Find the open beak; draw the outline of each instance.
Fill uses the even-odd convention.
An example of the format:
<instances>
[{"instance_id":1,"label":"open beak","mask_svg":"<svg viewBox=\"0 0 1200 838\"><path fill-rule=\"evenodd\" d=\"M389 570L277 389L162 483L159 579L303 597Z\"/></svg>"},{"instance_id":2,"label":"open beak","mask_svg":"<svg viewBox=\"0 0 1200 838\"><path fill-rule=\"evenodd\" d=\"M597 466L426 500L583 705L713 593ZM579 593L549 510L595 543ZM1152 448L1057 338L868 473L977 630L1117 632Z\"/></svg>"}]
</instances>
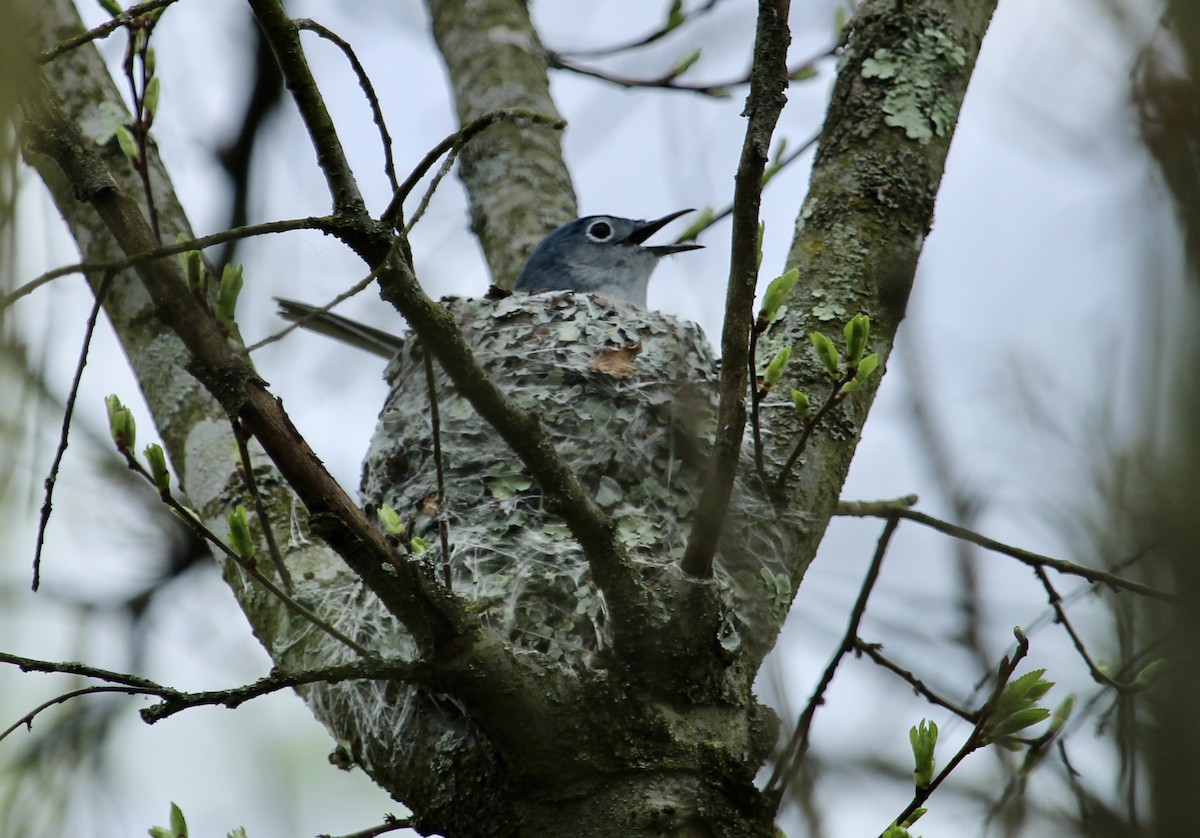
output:
<instances>
[{"instance_id":1,"label":"open beak","mask_svg":"<svg viewBox=\"0 0 1200 838\"><path fill-rule=\"evenodd\" d=\"M667 215L656 220L645 223L638 227L628 236L627 241L639 245L660 229L675 219L687 213L694 211L693 209L685 209ZM687 244L680 244L649 246L643 248L657 256L662 256L670 254L703 248L703 245L691 243Z\"/></svg>"}]
</instances>

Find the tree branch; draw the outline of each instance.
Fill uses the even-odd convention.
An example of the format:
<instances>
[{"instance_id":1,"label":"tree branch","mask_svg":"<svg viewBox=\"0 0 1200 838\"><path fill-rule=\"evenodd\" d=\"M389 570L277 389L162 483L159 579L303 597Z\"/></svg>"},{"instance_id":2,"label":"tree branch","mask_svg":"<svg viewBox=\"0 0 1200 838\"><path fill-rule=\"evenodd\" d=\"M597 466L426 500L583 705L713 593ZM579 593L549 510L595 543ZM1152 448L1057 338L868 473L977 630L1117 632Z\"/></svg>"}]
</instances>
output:
<instances>
[{"instance_id":1,"label":"tree branch","mask_svg":"<svg viewBox=\"0 0 1200 838\"><path fill-rule=\"evenodd\" d=\"M760 0L750 91L744 113L749 118L741 158L735 180L731 261L721 342L722 362L716 438L708 477L696 511L681 566L686 573L699 578L710 577L738 465L746 419L746 397L748 382L748 342L753 319L753 303L758 271L758 228L763 174L769 158L771 138L786 99L787 76L786 55L791 36L787 24L788 2Z\"/></svg>"}]
</instances>

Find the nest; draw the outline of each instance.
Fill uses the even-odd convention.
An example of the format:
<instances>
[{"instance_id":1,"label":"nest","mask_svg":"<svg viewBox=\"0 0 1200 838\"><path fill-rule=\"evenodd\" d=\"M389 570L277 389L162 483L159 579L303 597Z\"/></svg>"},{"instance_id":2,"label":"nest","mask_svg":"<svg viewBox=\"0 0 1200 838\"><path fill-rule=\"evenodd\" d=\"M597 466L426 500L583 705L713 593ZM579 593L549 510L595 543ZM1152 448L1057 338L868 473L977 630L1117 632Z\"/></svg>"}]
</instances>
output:
<instances>
[{"instance_id":1,"label":"nest","mask_svg":"<svg viewBox=\"0 0 1200 838\"><path fill-rule=\"evenodd\" d=\"M651 575L681 558L707 467L717 401L718 365L699 327L658 313L588 295L566 293L494 300L445 300L484 372L520 407L538 413L558 451L601 507L614 517L623 546ZM448 528L450 584L454 594L469 601L473 612L517 649L536 652L573 667L585 666L609 642L604 597L592 580L585 557L563 522L543 510L539 489L515 455L434 363L445 492L439 504L430 402L423 345L413 337L386 370L390 391L364 464L362 498L369 512L387 503L429 548L410 560L430 563L430 572L442 579L443 559L438 529L443 517ZM721 639L733 650L746 642L767 645L787 606L792 586L783 562L792 533L805 522L784 516L764 497L750 468L743 468L718 554L716 576L729 592L731 622ZM411 643L403 630L356 578L340 573L340 584L325 582L315 605L338 616L337 626L384 654L411 654ZM326 689L326 702L353 701L356 717L386 742L377 755L400 746L415 709L412 692L377 684L350 684ZM330 641L327 663L348 655Z\"/></svg>"}]
</instances>

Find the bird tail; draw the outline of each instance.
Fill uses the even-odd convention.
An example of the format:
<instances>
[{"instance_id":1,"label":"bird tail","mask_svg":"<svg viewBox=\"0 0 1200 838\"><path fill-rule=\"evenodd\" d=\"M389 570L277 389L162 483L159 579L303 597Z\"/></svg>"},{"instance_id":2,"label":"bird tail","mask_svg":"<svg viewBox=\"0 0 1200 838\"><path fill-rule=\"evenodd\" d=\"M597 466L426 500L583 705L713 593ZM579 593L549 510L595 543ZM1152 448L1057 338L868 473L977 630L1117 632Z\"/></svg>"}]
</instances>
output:
<instances>
[{"instance_id":1,"label":"bird tail","mask_svg":"<svg viewBox=\"0 0 1200 838\"><path fill-rule=\"evenodd\" d=\"M389 360L399 353L404 345L404 338L302 302L276 297L280 316L284 319L296 323L303 328L374 354Z\"/></svg>"}]
</instances>

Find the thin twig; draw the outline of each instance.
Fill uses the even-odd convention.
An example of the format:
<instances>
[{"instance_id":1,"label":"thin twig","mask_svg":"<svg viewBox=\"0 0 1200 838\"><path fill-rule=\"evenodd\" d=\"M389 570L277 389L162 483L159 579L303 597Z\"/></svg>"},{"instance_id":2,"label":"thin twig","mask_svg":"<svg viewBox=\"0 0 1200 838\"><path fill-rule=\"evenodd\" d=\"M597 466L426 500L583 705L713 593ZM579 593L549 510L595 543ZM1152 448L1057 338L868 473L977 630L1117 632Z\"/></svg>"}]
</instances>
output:
<instances>
[{"instance_id":1,"label":"thin twig","mask_svg":"<svg viewBox=\"0 0 1200 838\"><path fill-rule=\"evenodd\" d=\"M452 588L448 531L445 508L445 490L443 452L441 442L440 416L432 355L427 349L422 349L429 404L437 488L436 493L437 517L442 554L442 566L445 583L448 589Z\"/></svg>"},{"instance_id":2,"label":"thin twig","mask_svg":"<svg viewBox=\"0 0 1200 838\"><path fill-rule=\"evenodd\" d=\"M0 733L0 741L2 741L19 728L24 727L31 730L33 721L39 714L48 709L71 699L85 695L103 693L117 693L131 695L140 695L144 694L157 695L154 691L148 689L128 686L92 686L69 691L54 697L40 704Z\"/></svg>"},{"instance_id":3,"label":"thin twig","mask_svg":"<svg viewBox=\"0 0 1200 838\"><path fill-rule=\"evenodd\" d=\"M171 5L178 0L150 0L152 1L130 7L117 16L81 34L59 42L36 57L35 62L39 65L43 65L66 53L94 40L106 38L116 30L128 25L135 18L145 13Z\"/></svg>"},{"instance_id":4,"label":"thin twig","mask_svg":"<svg viewBox=\"0 0 1200 838\"><path fill-rule=\"evenodd\" d=\"M1064 574L1078 576L1096 584L1102 584L1118 590L1124 590L1143 596L1165 602L1175 602L1177 598L1171 594L1108 572L1090 568L1067 561L1038 554L999 542L962 527L949 523L891 501L868 502L856 501L840 501L834 514L838 516L889 518L895 516L914 521L951 536L965 540L990 550L1007 555L1033 568L1046 567Z\"/></svg>"},{"instance_id":5,"label":"thin twig","mask_svg":"<svg viewBox=\"0 0 1200 838\"><path fill-rule=\"evenodd\" d=\"M383 823L374 827L337 837L338 838L373 838L391 832L413 827L415 822L411 819L401 819L391 815L386 815ZM335 838L327 834L322 834L316 838Z\"/></svg>"},{"instance_id":6,"label":"thin twig","mask_svg":"<svg viewBox=\"0 0 1200 838\"><path fill-rule=\"evenodd\" d=\"M83 262L66 265L46 272L19 287L0 299L0 311L4 310L18 300L51 281L71 274L107 271L119 271L161 258L193 250L199 250L229 241L267 234L309 229L331 234L337 226L330 217L307 217L268 222L240 227L205 236L180 241L164 245L124 258L100 262Z\"/></svg>"},{"instance_id":7,"label":"thin twig","mask_svg":"<svg viewBox=\"0 0 1200 838\"><path fill-rule=\"evenodd\" d=\"M381 222L393 227L398 219L404 201L420 180L444 154L452 150L459 150L475 136L489 126L499 121L526 121L559 130L565 127L565 121L522 108L504 108L485 113L459 130L449 135L431 149L413 169L396 190L391 201L380 218Z\"/></svg>"},{"instance_id":8,"label":"thin twig","mask_svg":"<svg viewBox=\"0 0 1200 838\"><path fill-rule=\"evenodd\" d=\"M547 60L549 67L597 79L626 89L645 88L693 93L718 98L728 98L731 94L731 89L752 82L752 71L740 77L722 82L700 83L679 82L680 71L673 68L658 78L642 79L623 76L596 68L573 63L560 54L547 52ZM835 54L840 47L836 44L785 70L788 78L795 76L818 61Z\"/></svg>"},{"instance_id":9,"label":"thin twig","mask_svg":"<svg viewBox=\"0 0 1200 838\"><path fill-rule=\"evenodd\" d=\"M911 686L913 690L931 703L944 708L967 721L973 723L978 720L978 712L965 709L934 691L912 672L900 666L881 653L881 644L868 643L857 637L855 637L853 649L856 653L864 654L877 664L895 674Z\"/></svg>"},{"instance_id":10,"label":"thin twig","mask_svg":"<svg viewBox=\"0 0 1200 838\"><path fill-rule=\"evenodd\" d=\"M247 440L249 438L243 426L235 420L230 423L238 447L241 466L239 470L246 488L252 499L256 514L268 548L268 552L285 589L289 594L293 592L292 578L276 542L270 520L254 474Z\"/></svg>"},{"instance_id":11,"label":"thin twig","mask_svg":"<svg viewBox=\"0 0 1200 838\"><path fill-rule=\"evenodd\" d=\"M0 740L22 725L28 725L36 715L48 707L79 695L101 692L118 692L133 695L152 695L161 699L161 703L142 709L140 714L146 723L151 724L192 707L217 705L232 709L251 699L282 690L314 683L332 684L348 680L399 680L409 683L423 683L430 677L427 667L420 663L397 659L384 659L377 656L310 670L286 671L276 668L269 674L250 684L222 690L186 692L165 686L146 678L74 662L58 662L23 657L0 651L0 664L14 665L26 672L61 673L108 682L112 686L94 686L64 694L41 705L1 734Z\"/></svg>"},{"instance_id":12,"label":"thin twig","mask_svg":"<svg viewBox=\"0 0 1200 838\"><path fill-rule=\"evenodd\" d=\"M781 800L787 784L795 773L808 750L811 725L817 709L824 701L825 693L830 685L843 658L854 649L860 624L891 539L898 525L898 519L892 518L887 521L878 541L876 549L848 621L847 629L839 646L832 657L798 720L796 729L784 751L776 762L771 776L763 792L777 804Z\"/></svg>"},{"instance_id":13,"label":"thin twig","mask_svg":"<svg viewBox=\"0 0 1200 838\"><path fill-rule=\"evenodd\" d=\"M749 116L742 152L735 180L731 260L721 341L722 364L716 438L704 490L697 505L680 568L688 575L703 579L710 577L737 470L746 420L746 395L749 346L758 263L757 240L763 176L768 160L771 138L784 105L787 82L786 53L790 35L783 5L771 0L760 0L751 84L745 111Z\"/></svg>"},{"instance_id":14,"label":"thin twig","mask_svg":"<svg viewBox=\"0 0 1200 838\"><path fill-rule=\"evenodd\" d=\"M1099 684L1110 687L1122 694L1133 694L1141 690L1131 684L1120 682L1105 674L1098 666L1088 652L1082 639L1067 616L1062 599L1043 567L1035 567L1034 571L1047 594L1049 603L1055 614L1055 621L1065 629L1077 651L1085 663L1093 679Z\"/></svg>"},{"instance_id":15,"label":"thin twig","mask_svg":"<svg viewBox=\"0 0 1200 838\"><path fill-rule=\"evenodd\" d=\"M52 508L52 498L60 466L67 447L71 421L83 371L86 365L91 342L98 316L115 272L109 269L104 275L95 293L93 304L87 322L81 348L74 375L65 404L59 442L48 475L44 481L45 495L40 512L33 565L32 590L36 593L40 584L40 569L45 536Z\"/></svg>"},{"instance_id":16,"label":"thin twig","mask_svg":"<svg viewBox=\"0 0 1200 838\"><path fill-rule=\"evenodd\" d=\"M372 112L373 119L379 130L384 159L384 170L394 193L398 187L392 148L392 142L376 92L369 77L350 44L329 29L309 18L295 20L296 26L302 30L309 30L328 40L341 49L349 62L367 99Z\"/></svg>"},{"instance_id":17,"label":"thin twig","mask_svg":"<svg viewBox=\"0 0 1200 838\"><path fill-rule=\"evenodd\" d=\"M721 0L709 0L703 6L684 12L680 20L673 22L669 21L662 26L645 36L627 42L606 47L578 50L560 50L557 54L577 57L594 58L610 56L618 53L630 51L656 42L671 33L680 29L687 23L701 17L716 7Z\"/></svg>"}]
</instances>

